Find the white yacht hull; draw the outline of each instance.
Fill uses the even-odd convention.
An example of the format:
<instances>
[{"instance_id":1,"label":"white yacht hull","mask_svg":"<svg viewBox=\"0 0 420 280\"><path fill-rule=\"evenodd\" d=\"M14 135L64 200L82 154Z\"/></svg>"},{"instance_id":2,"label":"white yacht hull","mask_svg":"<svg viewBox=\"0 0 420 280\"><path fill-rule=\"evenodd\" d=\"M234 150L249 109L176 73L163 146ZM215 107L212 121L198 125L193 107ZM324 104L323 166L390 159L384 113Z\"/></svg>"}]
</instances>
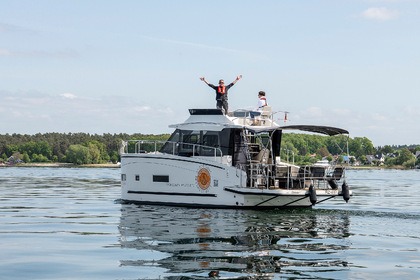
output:
<instances>
[{"instance_id":1,"label":"white yacht hull","mask_svg":"<svg viewBox=\"0 0 420 280\"><path fill-rule=\"evenodd\" d=\"M220 109L190 109L190 117L183 123L170 126L176 129L166 141L144 140L133 140L123 141L120 148L121 160L121 169L122 201L146 204L152 204L215 208L263 208L310 207L325 200L341 195L348 202L352 193L344 180L344 167L335 167L330 172L326 166L299 166L281 161L281 142L283 129L295 129L324 134L330 136L349 133L345 130L333 127L304 125L281 127L274 122L271 116L252 120L247 111L238 111L226 116Z\"/></svg>"},{"instance_id":2,"label":"white yacht hull","mask_svg":"<svg viewBox=\"0 0 420 280\"><path fill-rule=\"evenodd\" d=\"M272 208L295 207L310 207L314 204L310 200L308 188L296 189L288 189L247 187L247 176L245 172L234 167L205 158L191 157L184 157L165 154L127 154L122 156L121 166L122 178L122 192L121 197L123 201L144 204L172 205L194 207L223 208ZM340 190L317 190L316 194L319 201L341 195Z\"/></svg>"}]
</instances>

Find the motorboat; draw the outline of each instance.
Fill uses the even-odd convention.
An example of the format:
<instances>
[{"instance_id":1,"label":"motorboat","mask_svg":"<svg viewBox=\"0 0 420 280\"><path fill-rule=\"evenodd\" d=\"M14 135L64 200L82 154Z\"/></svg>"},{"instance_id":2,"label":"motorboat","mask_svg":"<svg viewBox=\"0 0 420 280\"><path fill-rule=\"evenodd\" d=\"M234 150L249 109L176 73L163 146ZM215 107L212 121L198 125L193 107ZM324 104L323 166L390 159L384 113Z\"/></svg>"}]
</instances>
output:
<instances>
[{"instance_id":1,"label":"motorboat","mask_svg":"<svg viewBox=\"0 0 420 280\"><path fill-rule=\"evenodd\" d=\"M280 157L282 134L291 130L318 133L330 136L349 134L347 130L326 126L302 125L290 125L280 126L274 119L270 107L254 118L249 110L237 110L226 115L219 109L189 109L190 116L185 122L169 126L175 130L167 141L133 140L123 141L120 149L121 161L121 198L123 202L206 208L234 208L265 209L295 207L311 207L324 201L340 196L347 202L353 194L346 181L344 166L336 166L330 171L331 165L319 165L299 166L281 159Z\"/></svg>"}]
</instances>

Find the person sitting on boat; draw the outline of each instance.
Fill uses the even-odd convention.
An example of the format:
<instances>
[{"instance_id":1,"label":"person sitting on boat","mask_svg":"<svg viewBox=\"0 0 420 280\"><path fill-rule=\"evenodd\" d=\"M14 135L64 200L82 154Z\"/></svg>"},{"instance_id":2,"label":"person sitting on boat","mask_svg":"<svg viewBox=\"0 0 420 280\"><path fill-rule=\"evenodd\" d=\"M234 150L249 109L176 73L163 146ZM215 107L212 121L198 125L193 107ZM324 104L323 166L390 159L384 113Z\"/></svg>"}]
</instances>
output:
<instances>
[{"instance_id":1,"label":"person sitting on boat","mask_svg":"<svg viewBox=\"0 0 420 280\"><path fill-rule=\"evenodd\" d=\"M226 115L228 112L228 90L238 81L242 78L242 75L238 75L235 80L231 83L229 85L225 86L223 78L219 80L219 85L217 86L214 85L209 83L208 82L205 78L206 77L201 77L200 80L204 81L209 87L213 88L216 92L216 107L222 110Z\"/></svg>"},{"instance_id":2,"label":"person sitting on boat","mask_svg":"<svg viewBox=\"0 0 420 280\"><path fill-rule=\"evenodd\" d=\"M267 102L265 95L266 95L264 91L259 91L258 96L258 107L254 109L256 110L250 112L250 115L253 120L256 116L257 116L261 115L261 111L262 113L264 107L268 105Z\"/></svg>"}]
</instances>

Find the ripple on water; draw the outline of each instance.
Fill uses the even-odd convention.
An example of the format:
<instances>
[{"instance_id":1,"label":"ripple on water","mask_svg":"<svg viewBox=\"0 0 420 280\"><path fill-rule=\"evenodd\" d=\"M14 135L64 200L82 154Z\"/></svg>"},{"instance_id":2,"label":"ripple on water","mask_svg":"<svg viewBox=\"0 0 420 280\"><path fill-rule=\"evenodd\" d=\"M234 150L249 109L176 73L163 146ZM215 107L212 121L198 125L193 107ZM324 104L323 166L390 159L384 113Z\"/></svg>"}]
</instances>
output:
<instances>
[{"instance_id":1,"label":"ripple on water","mask_svg":"<svg viewBox=\"0 0 420 280\"><path fill-rule=\"evenodd\" d=\"M271 279L292 278L306 279L323 278L328 279L375 278L380 272L383 278L414 279L420 267L419 256L419 184L418 172L397 173L384 171L370 172L349 171L348 176L355 194L347 205L340 200L331 200L312 209L300 209L261 211L195 209L158 206L142 206L131 204L120 204L119 170L100 169L20 168L0 169L0 221L2 225L0 232L1 254L7 256L0 265L0 279L74 279L78 278L127 279L205 279L210 271L219 271L222 279Z\"/></svg>"}]
</instances>

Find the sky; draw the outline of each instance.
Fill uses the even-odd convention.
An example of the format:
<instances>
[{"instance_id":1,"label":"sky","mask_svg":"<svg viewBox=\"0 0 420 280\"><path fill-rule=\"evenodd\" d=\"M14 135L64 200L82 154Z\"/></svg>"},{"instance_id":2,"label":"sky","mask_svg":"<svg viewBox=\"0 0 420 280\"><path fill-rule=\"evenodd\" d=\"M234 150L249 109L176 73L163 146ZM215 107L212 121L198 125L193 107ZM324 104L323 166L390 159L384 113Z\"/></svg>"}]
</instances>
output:
<instances>
[{"instance_id":1,"label":"sky","mask_svg":"<svg viewBox=\"0 0 420 280\"><path fill-rule=\"evenodd\" d=\"M258 91L265 90L268 103L277 114L273 116L283 125L311 124L334 126L347 129L352 137L365 137L371 140L374 146L420 144L420 0L228 0L201 1L197 0L124 0L74 0L70 1L44 0L0 0L0 134L31 134L52 132L69 133L83 132L92 134L115 133L159 134L172 132L168 125L182 122L188 118L190 108L216 108L215 92L198 78L203 77L215 85L220 78L231 83L239 74L244 76L229 91L229 110L256 108ZM283 120L283 111L289 112L287 124Z\"/></svg>"}]
</instances>

